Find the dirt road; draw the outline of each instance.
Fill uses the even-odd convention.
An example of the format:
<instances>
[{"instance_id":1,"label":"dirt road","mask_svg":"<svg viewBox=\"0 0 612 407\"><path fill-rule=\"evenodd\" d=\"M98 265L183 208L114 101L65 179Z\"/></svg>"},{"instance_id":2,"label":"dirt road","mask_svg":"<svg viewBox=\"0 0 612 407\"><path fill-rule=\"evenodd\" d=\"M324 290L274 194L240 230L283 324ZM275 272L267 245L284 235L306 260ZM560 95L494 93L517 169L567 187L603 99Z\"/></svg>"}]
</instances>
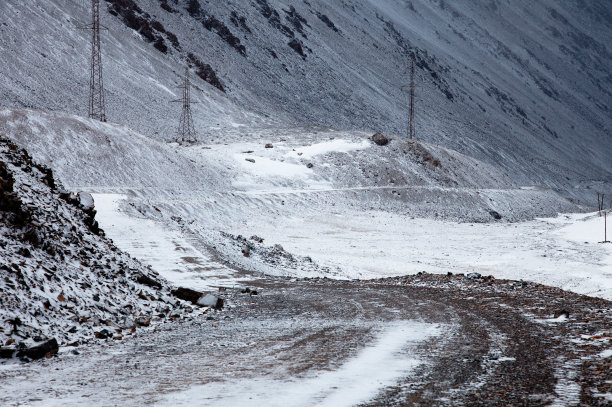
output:
<instances>
[{"instance_id":1,"label":"dirt road","mask_svg":"<svg viewBox=\"0 0 612 407\"><path fill-rule=\"evenodd\" d=\"M250 287L257 295L232 288L221 292L229 304L224 310L194 319L188 316L143 332L127 342L108 342L88 348L78 347L79 356L67 351L52 359L0 370L0 405L259 405L343 405L354 398L355 404L388 406L420 405L607 405L612 391L612 311L609 302L530 283L478 278L422 274L414 276L371 281L293 280L269 277L252 280ZM342 391L357 383L353 391Z\"/></svg>"}]
</instances>

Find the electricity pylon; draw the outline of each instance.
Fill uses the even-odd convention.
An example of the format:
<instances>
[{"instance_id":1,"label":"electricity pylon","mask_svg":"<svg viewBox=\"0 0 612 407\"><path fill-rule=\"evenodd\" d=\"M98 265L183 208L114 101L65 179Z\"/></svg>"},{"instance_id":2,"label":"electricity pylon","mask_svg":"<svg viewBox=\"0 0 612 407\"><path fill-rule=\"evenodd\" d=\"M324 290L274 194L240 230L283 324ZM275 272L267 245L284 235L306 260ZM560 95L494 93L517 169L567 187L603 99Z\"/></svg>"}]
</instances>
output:
<instances>
[{"instance_id":1,"label":"electricity pylon","mask_svg":"<svg viewBox=\"0 0 612 407\"><path fill-rule=\"evenodd\" d=\"M196 141L196 134L191 111L190 87L191 88L188 66L187 68L186 66L183 84L179 86L183 91L182 99L173 101L174 102L182 102L182 111L180 119L177 137L177 141L180 143L192 143Z\"/></svg>"},{"instance_id":2,"label":"electricity pylon","mask_svg":"<svg viewBox=\"0 0 612 407\"><path fill-rule=\"evenodd\" d=\"M414 52L411 52L410 57L410 84L402 86L401 88L410 87L409 115L409 127L408 131L409 135L409 139L413 140L415 135L414 122L414 110L415 88L415 70L414 66L415 62L415 56Z\"/></svg>"},{"instance_id":3,"label":"electricity pylon","mask_svg":"<svg viewBox=\"0 0 612 407\"><path fill-rule=\"evenodd\" d=\"M107 29L100 25L100 0L91 0L92 23L80 28L84 29L88 29L92 31L91 48L90 79L90 87L88 113L89 117L106 123L105 99L104 94L102 68L102 60L100 40L100 29Z\"/></svg>"}]
</instances>

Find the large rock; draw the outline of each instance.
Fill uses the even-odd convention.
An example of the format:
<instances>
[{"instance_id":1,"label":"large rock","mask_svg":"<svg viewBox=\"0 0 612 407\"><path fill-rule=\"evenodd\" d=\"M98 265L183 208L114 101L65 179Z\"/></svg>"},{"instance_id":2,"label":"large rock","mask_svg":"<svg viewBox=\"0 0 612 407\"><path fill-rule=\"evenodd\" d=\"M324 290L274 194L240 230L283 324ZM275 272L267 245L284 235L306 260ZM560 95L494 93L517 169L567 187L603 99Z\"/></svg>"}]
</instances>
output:
<instances>
[{"instance_id":1,"label":"large rock","mask_svg":"<svg viewBox=\"0 0 612 407\"><path fill-rule=\"evenodd\" d=\"M18 350L16 356L22 358L28 358L32 360L40 359L49 355L55 354L58 352L59 348L57 341L54 338L36 346L30 348L22 349Z\"/></svg>"},{"instance_id":2,"label":"large rock","mask_svg":"<svg viewBox=\"0 0 612 407\"><path fill-rule=\"evenodd\" d=\"M93 210L94 208L94 200L91 194L90 194L86 192L79 192L78 195L79 202L83 210L87 212Z\"/></svg>"},{"instance_id":3,"label":"large rock","mask_svg":"<svg viewBox=\"0 0 612 407\"><path fill-rule=\"evenodd\" d=\"M139 274L136 280L138 283L151 287L157 288L161 288L162 287L161 283L146 275L141 273L142 274Z\"/></svg>"},{"instance_id":4,"label":"large rock","mask_svg":"<svg viewBox=\"0 0 612 407\"><path fill-rule=\"evenodd\" d=\"M383 134L379 132L376 132L371 138L372 141L376 144L380 146L384 146L388 144L390 140L388 137Z\"/></svg>"},{"instance_id":5,"label":"large rock","mask_svg":"<svg viewBox=\"0 0 612 407\"><path fill-rule=\"evenodd\" d=\"M171 291L172 295L182 300L190 302L196 305L199 305L198 302L203 295L203 293L189 288L180 287Z\"/></svg>"}]
</instances>

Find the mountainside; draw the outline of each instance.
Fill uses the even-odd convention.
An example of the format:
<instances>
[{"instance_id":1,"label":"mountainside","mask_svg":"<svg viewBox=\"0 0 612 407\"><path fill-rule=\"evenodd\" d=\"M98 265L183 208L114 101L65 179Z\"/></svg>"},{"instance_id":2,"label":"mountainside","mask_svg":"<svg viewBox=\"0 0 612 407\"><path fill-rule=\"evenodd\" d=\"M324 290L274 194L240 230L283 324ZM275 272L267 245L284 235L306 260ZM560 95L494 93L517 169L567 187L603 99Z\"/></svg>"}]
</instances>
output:
<instances>
[{"instance_id":1,"label":"mountainside","mask_svg":"<svg viewBox=\"0 0 612 407\"><path fill-rule=\"evenodd\" d=\"M469 1L321 0L287 2L268 0L214 2L198 0L104 0L102 20L109 29L103 33L104 70L109 119L161 140L173 139L180 106L169 102L180 95L174 87L179 82L183 66L188 63L195 71L194 118L202 140L207 142L248 135L252 128L318 124L342 129L381 130L401 135L406 133L408 68L410 51L416 54L416 133L418 139L451 148L494 165L521 185L546 185L568 196L591 202L596 190L610 190L612 140L609 135L612 125L612 51L607 43L612 33L612 19L606 1L514 1L510 3L494 0ZM0 49L4 57L0 65L0 104L85 114L88 78L89 32L77 28L90 20L87 4L57 0L8 1L0 4Z\"/></svg>"},{"instance_id":2,"label":"mountainside","mask_svg":"<svg viewBox=\"0 0 612 407\"><path fill-rule=\"evenodd\" d=\"M388 144L381 146L372 141L370 133L345 131L292 129L252 130L248 140L237 139L223 143L186 146L153 140L123 126L58 113L27 110L0 109L0 132L19 145L27 147L36 160L54 168L59 179L70 188L92 192L127 193L148 208L147 217L160 218L160 208L170 224L176 216L218 229L269 212L290 220L296 214L317 214L345 209L378 210L419 217L485 222L493 220L515 221L584 210L548 188L521 187L508 176L491 165L448 149L399 137L387 139Z\"/></svg>"},{"instance_id":3,"label":"mountainside","mask_svg":"<svg viewBox=\"0 0 612 407\"><path fill-rule=\"evenodd\" d=\"M134 333L136 329L159 321L201 312L188 303L177 299L182 297L158 274L115 247L99 228L92 196L87 193L72 193L65 190L60 182L56 181L51 170L34 162L29 154L8 140L0 137L0 358L11 358L16 351L19 357L39 358L50 352L56 352L58 346L74 346L108 338L121 339Z\"/></svg>"}]
</instances>

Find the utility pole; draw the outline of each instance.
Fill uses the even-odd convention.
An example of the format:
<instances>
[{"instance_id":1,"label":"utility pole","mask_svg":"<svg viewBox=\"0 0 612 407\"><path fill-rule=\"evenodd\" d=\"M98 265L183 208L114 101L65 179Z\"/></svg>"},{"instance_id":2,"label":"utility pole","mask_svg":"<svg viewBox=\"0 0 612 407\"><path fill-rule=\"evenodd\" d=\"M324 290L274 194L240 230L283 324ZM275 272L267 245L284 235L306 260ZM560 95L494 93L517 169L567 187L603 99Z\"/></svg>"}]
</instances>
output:
<instances>
[{"instance_id":1,"label":"utility pole","mask_svg":"<svg viewBox=\"0 0 612 407\"><path fill-rule=\"evenodd\" d=\"M410 111L409 116L410 114L409 131L409 138L412 140L414 137L414 108L415 86L415 69L414 71L415 55L412 51L410 56L411 60L410 71Z\"/></svg>"},{"instance_id":2,"label":"utility pole","mask_svg":"<svg viewBox=\"0 0 612 407\"><path fill-rule=\"evenodd\" d=\"M180 118L177 139L178 143L192 143L196 141L196 134L191 111L190 89L191 87L188 67L185 68L184 82L179 88L183 90L183 95L181 100L175 100L172 102L182 102L182 113Z\"/></svg>"},{"instance_id":3,"label":"utility pole","mask_svg":"<svg viewBox=\"0 0 612 407\"><path fill-rule=\"evenodd\" d=\"M410 52L410 84L401 86L401 90L409 86L410 88L409 113L408 135L410 140L413 140L415 136L414 121L414 111L415 89L416 85L415 84L415 56L414 52Z\"/></svg>"},{"instance_id":4,"label":"utility pole","mask_svg":"<svg viewBox=\"0 0 612 407\"><path fill-rule=\"evenodd\" d=\"M100 40L100 29L107 29L100 26L100 0L91 0L91 7L92 19L90 24L80 28L85 29L92 30L91 49L90 78L90 87L88 113L89 117L106 123L106 117L102 69L102 60Z\"/></svg>"},{"instance_id":5,"label":"utility pole","mask_svg":"<svg viewBox=\"0 0 612 407\"><path fill-rule=\"evenodd\" d=\"M607 238L607 212L608 211L604 210L604 241L601 243L611 243Z\"/></svg>"}]
</instances>

